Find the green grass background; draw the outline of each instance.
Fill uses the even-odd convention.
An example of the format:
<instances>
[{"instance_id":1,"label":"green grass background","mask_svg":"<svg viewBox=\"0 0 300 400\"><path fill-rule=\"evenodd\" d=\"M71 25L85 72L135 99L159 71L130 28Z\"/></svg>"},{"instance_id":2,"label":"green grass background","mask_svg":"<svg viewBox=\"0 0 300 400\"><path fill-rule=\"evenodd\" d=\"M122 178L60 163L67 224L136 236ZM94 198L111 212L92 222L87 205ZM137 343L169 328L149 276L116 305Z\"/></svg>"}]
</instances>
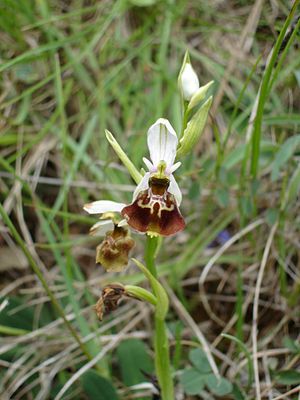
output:
<instances>
[{"instance_id":1,"label":"green grass background","mask_svg":"<svg viewBox=\"0 0 300 400\"><path fill-rule=\"evenodd\" d=\"M183 193L182 211L188 228L179 235L165 240L158 257L159 272L171 294L170 328L172 356L178 395L188 390L179 381L183 370L190 366L189 349L201 346L187 314L206 337L222 375L233 385L233 391L222 398L235 399L274 398L291 391L287 398L296 399L300 383L299 372L299 187L300 183L299 148L300 99L299 2L226 1L66 0L0 0L0 192L2 221L0 227L0 392L4 399L56 399L58 393L89 360L95 360L93 367L73 381L63 399L114 399L149 398L149 392L131 386L146 381L139 367L153 373L151 307L127 301L101 324L96 319L93 308L102 287L112 281L143 285L143 278L132 265L122 274L112 274L95 265L95 248L100 239L88 237L88 230L96 219L83 213L82 204L97 199L108 199L129 203L135 185L107 142L103 131L107 128L112 132L138 168L142 168L142 157L147 156L146 131L158 117L168 118L178 133L181 129L181 106L176 79L187 47L201 84L215 80L211 92L215 98L204 134L192 154L185 158L176 176ZM145 243L144 236L135 236L137 243L133 255L142 260ZM217 236L225 231L234 241L223 250ZM186 394L186 398L216 398L212 390L206 387L201 395ZM205 266L210 270L203 282L200 277ZM176 297L183 308L176 308Z\"/></svg>"}]
</instances>

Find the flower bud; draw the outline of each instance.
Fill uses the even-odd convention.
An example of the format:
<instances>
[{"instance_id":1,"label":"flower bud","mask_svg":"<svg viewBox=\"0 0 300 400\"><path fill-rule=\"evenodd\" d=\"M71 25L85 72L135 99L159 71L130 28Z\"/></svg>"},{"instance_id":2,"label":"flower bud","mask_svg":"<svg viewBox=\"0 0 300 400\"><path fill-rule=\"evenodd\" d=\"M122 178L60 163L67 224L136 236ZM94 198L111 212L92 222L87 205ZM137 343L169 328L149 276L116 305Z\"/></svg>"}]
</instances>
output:
<instances>
[{"instance_id":1,"label":"flower bud","mask_svg":"<svg viewBox=\"0 0 300 400\"><path fill-rule=\"evenodd\" d=\"M182 94L184 100L189 101L190 101L194 94L198 91L199 87L199 81L198 77L191 64L188 52L186 52L180 73L179 74L178 81Z\"/></svg>"},{"instance_id":2,"label":"flower bud","mask_svg":"<svg viewBox=\"0 0 300 400\"><path fill-rule=\"evenodd\" d=\"M123 270L127 266L129 254L135 244L134 240L130 236L127 229L115 225L113 231L108 231L102 243L97 247L96 252L96 263L100 263L107 271L115 271L115 272Z\"/></svg>"},{"instance_id":3,"label":"flower bud","mask_svg":"<svg viewBox=\"0 0 300 400\"><path fill-rule=\"evenodd\" d=\"M191 65L192 64L186 64L183 70L181 77L181 85L184 99L188 101L189 101L199 88L199 81L197 75Z\"/></svg>"}]
</instances>

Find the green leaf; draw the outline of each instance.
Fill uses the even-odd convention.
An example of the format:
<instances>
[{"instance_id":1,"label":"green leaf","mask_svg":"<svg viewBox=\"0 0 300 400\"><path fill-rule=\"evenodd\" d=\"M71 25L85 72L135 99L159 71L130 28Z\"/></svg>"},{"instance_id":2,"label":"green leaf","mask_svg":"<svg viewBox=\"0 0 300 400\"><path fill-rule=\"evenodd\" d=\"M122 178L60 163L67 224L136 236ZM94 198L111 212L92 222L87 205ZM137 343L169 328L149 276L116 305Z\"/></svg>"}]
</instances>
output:
<instances>
[{"instance_id":1,"label":"green leaf","mask_svg":"<svg viewBox=\"0 0 300 400\"><path fill-rule=\"evenodd\" d=\"M190 186L188 193L188 199L196 201L199 197L201 192L201 188L198 181L193 181Z\"/></svg>"},{"instance_id":2,"label":"green leaf","mask_svg":"<svg viewBox=\"0 0 300 400\"><path fill-rule=\"evenodd\" d=\"M198 348L194 349L189 352L189 358L192 363L197 370L203 374L205 374L211 372L211 367L208 361L205 353L202 349Z\"/></svg>"},{"instance_id":3,"label":"green leaf","mask_svg":"<svg viewBox=\"0 0 300 400\"><path fill-rule=\"evenodd\" d=\"M278 220L279 214L279 210L274 208L271 208L266 211L266 219L267 223L271 226Z\"/></svg>"},{"instance_id":4,"label":"green leaf","mask_svg":"<svg viewBox=\"0 0 300 400\"><path fill-rule=\"evenodd\" d=\"M27 299L23 297L8 297L8 305L4 308L0 314L0 325L6 326L8 328L15 329L19 329L29 331L31 331L34 323L34 310L32 307L28 307L18 310L20 311L15 312L14 309L22 305ZM0 298L0 303L4 300Z\"/></svg>"},{"instance_id":5,"label":"green leaf","mask_svg":"<svg viewBox=\"0 0 300 400\"><path fill-rule=\"evenodd\" d=\"M115 389L110 381L97 374L95 371L90 370L83 375L80 379L82 387L87 396L89 400L120 400Z\"/></svg>"},{"instance_id":6,"label":"green leaf","mask_svg":"<svg viewBox=\"0 0 300 400\"><path fill-rule=\"evenodd\" d=\"M219 396L223 396L227 394L231 393L233 388L231 382L230 382L226 379L221 377L219 380L214 374L210 374L206 376L206 384L210 390L210 391Z\"/></svg>"},{"instance_id":7,"label":"green leaf","mask_svg":"<svg viewBox=\"0 0 300 400\"><path fill-rule=\"evenodd\" d=\"M227 190L223 188L218 188L215 193L216 193L217 200L220 205L220 206L224 208L228 206L229 202L229 194L228 190Z\"/></svg>"},{"instance_id":8,"label":"green leaf","mask_svg":"<svg viewBox=\"0 0 300 400\"><path fill-rule=\"evenodd\" d=\"M205 381L203 377L199 372L199 371L193 368L189 368L184 370L183 374L181 375L179 379L181 384L182 384L184 390L187 395L195 395L200 394L204 387Z\"/></svg>"},{"instance_id":9,"label":"green leaf","mask_svg":"<svg viewBox=\"0 0 300 400\"><path fill-rule=\"evenodd\" d=\"M286 335L283 339L283 345L294 353L300 353L300 344L295 340L287 336Z\"/></svg>"},{"instance_id":10,"label":"green leaf","mask_svg":"<svg viewBox=\"0 0 300 400\"><path fill-rule=\"evenodd\" d=\"M249 196L249 195L246 194L240 198L240 205L242 212L244 216L249 217L252 215L253 211L253 205Z\"/></svg>"},{"instance_id":11,"label":"green leaf","mask_svg":"<svg viewBox=\"0 0 300 400\"><path fill-rule=\"evenodd\" d=\"M286 208L289 202L291 202L296 199L297 196L299 192L300 186L300 163L297 168L294 172L289 182L288 187L285 193L284 199L283 200L282 209Z\"/></svg>"},{"instance_id":12,"label":"green leaf","mask_svg":"<svg viewBox=\"0 0 300 400\"><path fill-rule=\"evenodd\" d=\"M0 334L3 335L17 336L21 336L26 334L30 332L30 331L22 329L15 328L3 325L0 325Z\"/></svg>"},{"instance_id":13,"label":"green leaf","mask_svg":"<svg viewBox=\"0 0 300 400\"><path fill-rule=\"evenodd\" d=\"M245 394L242 391L236 384L233 384L232 394L235 400L246 400Z\"/></svg>"},{"instance_id":14,"label":"green leaf","mask_svg":"<svg viewBox=\"0 0 300 400\"><path fill-rule=\"evenodd\" d=\"M253 369L252 358L251 360L251 355L246 346L240 339L234 336L224 333L221 334L221 335L226 338L233 341L238 344L240 348L244 353L247 359L248 369L248 386L250 387L253 380L254 373Z\"/></svg>"},{"instance_id":15,"label":"green leaf","mask_svg":"<svg viewBox=\"0 0 300 400\"><path fill-rule=\"evenodd\" d=\"M281 370L283 371L276 372L275 377L274 377L277 382L281 384L288 385L300 384L300 372L295 370Z\"/></svg>"},{"instance_id":16,"label":"green leaf","mask_svg":"<svg viewBox=\"0 0 300 400\"><path fill-rule=\"evenodd\" d=\"M147 351L145 344L141 340L135 339L124 340L117 348L117 353L122 379L125 385L129 386L137 384L145 381L145 377L142 372L143 371L150 373L154 372L153 371L153 363L150 356Z\"/></svg>"},{"instance_id":17,"label":"green leaf","mask_svg":"<svg viewBox=\"0 0 300 400\"><path fill-rule=\"evenodd\" d=\"M278 179L280 174L280 170L284 165L293 155L297 147L300 143L300 135L296 135L287 139L280 148L276 155L274 160L273 165L271 176L272 181L274 181Z\"/></svg>"}]
</instances>

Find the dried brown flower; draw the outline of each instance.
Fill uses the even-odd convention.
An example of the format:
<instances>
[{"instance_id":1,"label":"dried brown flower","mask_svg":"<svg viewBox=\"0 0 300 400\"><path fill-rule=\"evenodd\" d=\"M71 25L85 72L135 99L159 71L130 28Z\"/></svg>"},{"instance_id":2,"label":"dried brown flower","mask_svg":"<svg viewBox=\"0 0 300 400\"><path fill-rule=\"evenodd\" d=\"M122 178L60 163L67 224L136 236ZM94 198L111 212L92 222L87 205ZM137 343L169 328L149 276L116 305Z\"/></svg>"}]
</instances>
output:
<instances>
[{"instance_id":1,"label":"dried brown flower","mask_svg":"<svg viewBox=\"0 0 300 400\"><path fill-rule=\"evenodd\" d=\"M101 296L97 302L95 306L95 310L98 317L101 322L103 318L103 315L109 313L117 308L119 303L121 299L125 294L125 289L123 285L116 283L114 284L110 284L103 288Z\"/></svg>"},{"instance_id":2,"label":"dried brown flower","mask_svg":"<svg viewBox=\"0 0 300 400\"><path fill-rule=\"evenodd\" d=\"M100 245L96 248L96 262L101 264L107 271L115 271L115 272L123 270L127 266L128 262L129 252L131 251L135 244L134 240L130 236L128 230L122 227L115 225L113 230L107 232L105 238Z\"/></svg>"}]
</instances>

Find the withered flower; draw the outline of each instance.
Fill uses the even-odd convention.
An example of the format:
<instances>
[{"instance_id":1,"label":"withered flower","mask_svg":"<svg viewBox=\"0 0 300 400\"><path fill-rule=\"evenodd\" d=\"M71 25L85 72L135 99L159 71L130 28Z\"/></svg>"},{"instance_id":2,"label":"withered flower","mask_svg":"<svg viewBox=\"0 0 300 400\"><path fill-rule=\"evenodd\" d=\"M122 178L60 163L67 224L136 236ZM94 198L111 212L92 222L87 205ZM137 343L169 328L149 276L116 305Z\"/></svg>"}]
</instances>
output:
<instances>
[{"instance_id":1,"label":"withered flower","mask_svg":"<svg viewBox=\"0 0 300 400\"><path fill-rule=\"evenodd\" d=\"M115 284L110 284L104 287L101 295L95 306L96 313L100 321L103 319L103 315L115 310L118 306L120 301L123 297L130 298L140 301L145 301L155 306L157 303L157 299L152 293L145 289L138 286L128 285L124 286L118 283L113 283Z\"/></svg>"},{"instance_id":2,"label":"withered flower","mask_svg":"<svg viewBox=\"0 0 300 400\"><path fill-rule=\"evenodd\" d=\"M135 244L134 240L130 236L128 230L115 224L113 230L107 232L104 239L101 244L97 246L96 253L96 263L100 263L107 271L121 271L127 266L129 254Z\"/></svg>"},{"instance_id":3,"label":"withered flower","mask_svg":"<svg viewBox=\"0 0 300 400\"><path fill-rule=\"evenodd\" d=\"M97 302L95 306L95 310L98 317L101 322L105 313L106 314L107 314L116 309L121 299L124 295L125 293L125 289L123 285L119 284L115 283L117 284L110 284L103 288L101 296Z\"/></svg>"}]
</instances>

